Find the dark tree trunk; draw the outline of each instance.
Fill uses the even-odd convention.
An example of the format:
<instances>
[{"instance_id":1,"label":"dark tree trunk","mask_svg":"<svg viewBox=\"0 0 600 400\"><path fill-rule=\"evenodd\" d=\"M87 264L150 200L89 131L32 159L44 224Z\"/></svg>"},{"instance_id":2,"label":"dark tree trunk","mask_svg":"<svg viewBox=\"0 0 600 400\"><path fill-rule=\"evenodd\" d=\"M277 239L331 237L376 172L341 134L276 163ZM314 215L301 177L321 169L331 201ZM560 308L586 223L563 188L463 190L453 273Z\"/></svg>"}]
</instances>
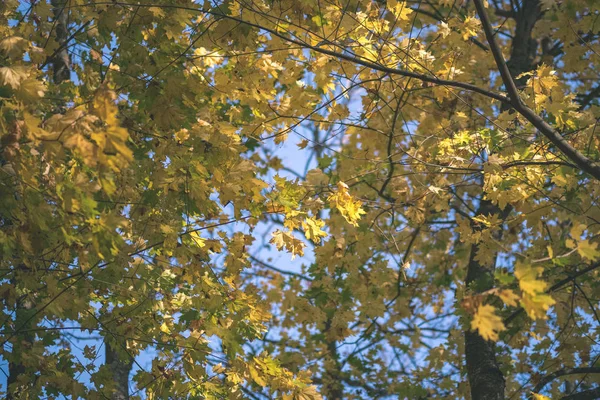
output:
<instances>
[{"instance_id":1,"label":"dark tree trunk","mask_svg":"<svg viewBox=\"0 0 600 400\"><path fill-rule=\"evenodd\" d=\"M31 331L33 324L29 319L33 311L31 306L25 299L21 299L16 306L15 315L15 329L20 330L11 341L12 348L11 353L12 357L8 364L7 391L7 400L19 399L26 390L25 385L31 384L31 374L27 374L26 368L21 361L20 355L27 354L33 343L34 337ZM19 379L24 380L24 384L18 384Z\"/></svg>"},{"instance_id":2,"label":"dark tree trunk","mask_svg":"<svg viewBox=\"0 0 600 400\"><path fill-rule=\"evenodd\" d=\"M504 400L505 380L496 358L495 343L483 339L478 333L467 329L465 333L465 356L468 378L470 384L472 400ZM512 43L510 60L506 63L513 78L522 73L533 69L536 57L538 44L532 37L532 31L540 15L539 0L524 0L521 8L514 17L516 21L515 34ZM475 293L480 293L492 288L494 284L494 272L496 256L491 266L481 265L475 258L480 246L473 244L471 249L467 272L466 283ZM503 210L483 199L476 214L488 216L499 213L502 221L508 215L509 209ZM522 82L516 81L517 87L521 86ZM507 106L503 105L503 111L507 111Z\"/></svg>"},{"instance_id":3,"label":"dark tree trunk","mask_svg":"<svg viewBox=\"0 0 600 400\"><path fill-rule=\"evenodd\" d=\"M478 333L466 329L465 334L465 355L467 370L471 391L472 400L504 400L505 383L504 376L496 359L495 346L493 342L484 340ZM496 256L491 265L483 265L475 259L480 247L476 244L472 244L467 270L466 285L476 293L480 293L492 288L494 284L494 271ZM508 210L502 213L498 207L486 200L482 200L476 214L485 216L503 214L508 214ZM501 236L500 230L497 236Z\"/></svg>"},{"instance_id":4,"label":"dark tree trunk","mask_svg":"<svg viewBox=\"0 0 600 400\"><path fill-rule=\"evenodd\" d=\"M325 360L323 378L322 393L325 398L329 400L339 400L343 399L344 391L343 387L341 370L339 362L339 357L336 340L328 340L327 343L328 356ZM325 336L331 328L331 319L329 318L326 322L325 331Z\"/></svg>"},{"instance_id":5,"label":"dark tree trunk","mask_svg":"<svg viewBox=\"0 0 600 400\"><path fill-rule=\"evenodd\" d=\"M110 367L114 383L114 389L110 396L110 400L125 400L129 399L129 377L133 363L132 357L128 354L123 355L123 350L118 351L105 339L105 364Z\"/></svg>"}]
</instances>

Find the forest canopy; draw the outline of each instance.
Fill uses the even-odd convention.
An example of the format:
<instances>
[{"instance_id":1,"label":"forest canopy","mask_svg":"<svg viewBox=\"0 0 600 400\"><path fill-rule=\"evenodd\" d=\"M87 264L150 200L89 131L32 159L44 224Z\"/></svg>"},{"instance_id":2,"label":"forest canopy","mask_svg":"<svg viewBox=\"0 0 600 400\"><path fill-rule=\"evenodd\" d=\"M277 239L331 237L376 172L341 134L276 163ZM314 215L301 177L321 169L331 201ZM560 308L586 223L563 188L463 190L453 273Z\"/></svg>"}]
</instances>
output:
<instances>
[{"instance_id":1,"label":"forest canopy","mask_svg":"<svg viewBox=\"0 0 600 400\"><path fill-rule=\"evenodd\" d=\"M0 3L0 343L2 395L9 399L363 399L583 400L600 398L600 9L596 0L153 0L6 0Z\"/></svg>"}]
</instances>

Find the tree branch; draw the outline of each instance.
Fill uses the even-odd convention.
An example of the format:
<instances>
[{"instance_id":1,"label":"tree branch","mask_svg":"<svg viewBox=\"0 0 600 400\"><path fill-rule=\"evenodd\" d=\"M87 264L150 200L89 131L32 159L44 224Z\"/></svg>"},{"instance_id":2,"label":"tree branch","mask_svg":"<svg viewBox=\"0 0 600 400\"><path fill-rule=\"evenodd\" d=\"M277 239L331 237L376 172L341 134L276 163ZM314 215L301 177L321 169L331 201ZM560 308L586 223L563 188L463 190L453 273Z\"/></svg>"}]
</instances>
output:
<instances>
[{"instance_id":1,"label":"tree branch","mask_svg":"<svg viewBox=\"0 0 600 400\"><path fill-rule=\"evenodd\" d=\"M577 96L576 100L579 104L579 111L583 110L584 109L594 100L599 97L600 97L600 85L598 85L588 93L584 95Z\"/></svg>"},{"instance_id":2,"label":"tree branch","mask_svg":"<svg viewBox=\"0 0 600 400\"><path fill-rule=\"evenodd\" d=\"M597 400L600 396L600 387L593 389L575 393L562 397L561 400Z\"/></svg>"},{"instance_id":3,"label":"tree branch","mask_svg":"<svg viewBox=\"0 0 600 400\"><path fill-rule=\"evenodd\" d=\"M356 56L338 52L321 47L317 45L311 45L301 40L288 37L273 29L232 16L205 9L175 5L165 4L138 4L114 1L115 2L95 2L94 5L115 5L128 6L172 8L209 14L214 16L228 19L269 33L289 43L295 44L322 54L328 55L376 70L390 74L413 78L429 83L442 86L453 87L481 94L485 96L505 103L510 104L510 100L505 96L482 88L472 84L461 82L443 79L402 69L387 67L380 64L362 59ZM337 44L325 40L324 44L336 45Z\"/></svg>"},{"instance_id":4,"label":"tree branch","mask_svg":"<svg viewBox=\"0 0 600 400\"><path fill-rule=\"evenodd\" d=\"M572 161L580 168L591 175L598 180L600 180L600 166L585 156L572 146L561 134L556 131L538 115L532 110L524 104L519 96L518 91L509 69L494 38L494 33L489 19L481 0L474 0L475 7L480 18L484 32L504 84L509 95L509 101L513 108L523 116Z\"/></svg>"},{"instance_id":5,"label":"tree branch","mask_svg":"<svg viewBox=\"0 0 600 400\"><path fill-rule=\"evenodd\" d=\"M535 393L539 393L546 385L555 379L564 376L568 375L583 374L593 374L600 373L600 367L583 367L579 368L565 368L554 372L548 375L544 376L532 391Z\"/></svg>"},{"instance_id":6,"label":"tree branch","mask_svg":"<svg viewBox=\"0 0 600 400\"><path fill-rule=\"evenodd\" d=\"M481 0L474 0L474 4L481 21L482 27L494 58L503 82L509 95L511 104L513 104L520 99L517 88L510 71L498 46L494 38L494 33L492 29L491 23L483 5Z\"/></svg>"},{"instance_id":7,"label":"tree branch","mask_svg":"<svg viewBox=\"0 0 600 400\"><path fill-rule=\"evenodd\" d=\"M590 265L582 270L577 272L570 276L561 280L549 288L545 293L551 293L563 287L567 284L570 283L581 276L596 269L600 267L600 261ZM523 308L519 308L504 320L503 323L506 325L510 324L515 318L521 314L524 310Z\"/></svg>"}]
</instances>

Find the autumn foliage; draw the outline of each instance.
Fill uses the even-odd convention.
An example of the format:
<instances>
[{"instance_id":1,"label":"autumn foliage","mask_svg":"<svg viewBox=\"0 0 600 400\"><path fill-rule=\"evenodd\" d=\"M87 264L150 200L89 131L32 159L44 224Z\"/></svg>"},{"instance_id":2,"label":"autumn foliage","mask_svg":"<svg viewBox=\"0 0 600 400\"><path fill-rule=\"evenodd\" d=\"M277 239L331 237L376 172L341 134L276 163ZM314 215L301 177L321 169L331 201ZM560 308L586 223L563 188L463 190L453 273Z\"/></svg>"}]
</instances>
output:
<instances>
[{"instance_id":1,"label":"autumn foliage","mask_svg":"<svg viewBox=\"0 0 600 400\"><path fill-rule=\"evenodd\" d=\"M77 0L6 0L0 6L0 354L4 363L3 395L10 399L380 399L600 399L600 249L600 9L594 0L407 0L214 0L97 1Z\"/></svg>"}]
</instances>

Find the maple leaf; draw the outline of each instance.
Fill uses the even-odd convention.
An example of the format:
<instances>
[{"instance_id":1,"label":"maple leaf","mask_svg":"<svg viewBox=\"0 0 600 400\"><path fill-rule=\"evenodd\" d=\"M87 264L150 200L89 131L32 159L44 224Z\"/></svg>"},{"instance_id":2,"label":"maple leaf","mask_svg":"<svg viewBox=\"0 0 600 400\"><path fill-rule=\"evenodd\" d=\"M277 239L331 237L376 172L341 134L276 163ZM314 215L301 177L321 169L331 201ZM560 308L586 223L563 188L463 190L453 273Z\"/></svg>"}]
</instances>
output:
<instances>
[{"instance_id":1,"label":"maple leaf","mask_svg":"<svg viewBox=\"0 0 600 400\"><path fill-rule=\"evenodd\" d=\"M0 41L0 53L2 53L13 59L20 58L25 53L28 48L30 44L27 40L21 37L15 36L10 36Z\"/></svg>"},{"instance_id":2,"label":"maple leaf","mask_svg":"<svg viewBox=\"0 0 600 400\"><path fill-rule=\"evenodd\" d=\"M527 313L530 318L534 319L547 319L547 311L551 306L555 304L555 300L549 295L545 294L540 294L532 295L527 293L523 295L521 300L523 307Z\"/></svg>"},{"instance_id":3,"label":"maple leaf","mask_svg":"<svg viewBox=\"0 0 600 400\"><path fill-rule=\"evenodd\" d=\"M296 144L299 149L304 149L308 146L309 142L307 139L303 139L303 140Z\"/></svg>"},{"instance_id":4,"label":"maple leaf","mask_svg":"<svg viewBox=\"0 0 600 400\"><path fill-rule=\"evenodd\" d=\"M320 243L322 237L327 237L327 233L321 229L325 225L324 221L310 217L307 217L302 223L302 225L306 238L316 243Z\"/></svg>"},{"instance_id":5,"label":"maple leaf","mask_svg":"<svg viewBox=\"0 0 600 400\"><path fill-rule=\"evenodd\" d=\"M409 20L410 18L409 16L414 12L408 5L408 4L402 1L392 0L387 0L387 7L398 20L403 21Z\"/></svg>"},{"instance_id":6,"label":"maple leaf","mask_svg":"<svg viewBox=\"0 0 600 400\"><path fill-rule=\"evenodd\" d=\"M548 285L545 281L537 280L538 276L542 273L543 269L542 267L534 267L527 263L517 262L515 268L515 275L519 281L519 284L522 291L531 295L536 295L545 291Z\"/></svg>"},{"instance_id":7,"label":"maple leaf","mask_svg":"<svg viewBox=\"0 0 600 400\"><path fill-rule=\"evenodd\" d=\"M481 24L481 22L476 18L470 17L466 17L464 20L462 30L463 28L463 40L467 40L472 37L477 36L477 34L480 28Z\"/></svg>"},{"instance_id":8,"label":"maple leaf","mask_svg":"<svg viewBox=\"0 0 600 400\"><path fill-rule=\"evenodd\" d=\"M339 181L337 185L338 191L330 196L329 196L328 200L334 207L338 209L347 222L355 226L358 226L358 221L361 215L367 213L361 208L362 202L353 199L348 190L348 186L343 182Z\"/></svg>"},{"instance_id":9,"label":"maple leaf","mask_svg":"<svg viewBox=\"0 0 600 400\"><path fill-rule=\"evenodd\" d=\"M20 82L16 95L20 98L27 101L34 101L45 96L46 86L42 81L35 79L28 78Z\"/></svg>"},{"instance_id":10,"label":"maple leaf","mask_svg":"<svg viewBox=\"0 0 600 400\"><path fill-rule=\"evenodd\" d=\"M279 230L277 230L272 233L272 237L270 243L274 244L278 250L282 250L284 248L292 254L292 260L297 256L295 255L303 256L305 244L300 240L295 238L292 233Z\"/></svg>"},{"instance_id":11,"label":"maple leaf","mask_svg":"<svg viewBox=\"0 0 600 400\"><path fill-rule=\"evenodd\" d=\"M505 329L502 319L495 313L495 308L490 305L482 305L478 307L471 323L471 330L478 330L480 335L487 340L497 341L499 337L498 334Z\"/></svg>"},{"instance_id":12,"label":"maple leaf","mask_svg":"<svg viewBox=\"0 0 600 400\"><path fill-rule=\"evenodd\" d=\"M316 386L311 385L301 389L301 390L297 395L298 400L322 400L322 396L321 395L318 391Z\"/></svg>"},{"instance_id":13,"label":"maple leaf","mask_svg":"<svg viewBox=\"0 0 600 400\"><path fill-rule=\"evenodd\" d=\"M166 334L171 334L171 331L168 326L166 322L163 322L160 327L160 331Z\"/></svg>"},{"instance_id":14,"label":"maple leaf","mask_svg":"<svg viewBox=\"0 0 600 400\"><path fill-rule=\"evenodd\" d=\"M521 300L523 307L531 319L546 318L546 312L555 302L551 296L545 293L548 283L537 279L544 269L540 267L533 267L526 263L517 262L515 269L515 275L519 281L519 285L524 294Z\"/></svg>"},{"instance_id":15,"label":"maple leaf","mask_svg":"<svg viewBox=\"0 0 600 400\"><path fill-rule=\"evenodd\" d=\"M519 298L519 296L509 289L506 289L498 291L498 297L500 297L505 304L509 306L517 306Z\"/></svg>"},{"instance_id":16,"label":"maple leaf","mask_svg":"<svg viewBox=\"0 0 600 400\"><path fill-rule=\"evenodd\" d=\"M597 243L592 243L588 240L583 240L577 243L577 251L582 257L591 261L597 260L600 256L600 251L597 249L598 245Z\"/></svg>"},{"instance_id":17,"label":"maple leaf","mask_svg":"<svg viewBox=\"0 0 600 400\"><path fill-rule=\"evenodd\" d=\"M27 78L27 74L25 69L21 67L0 67L0 85L7 86L11 87L13 89L17 89L25 78Z\"/></svg>"}]
</instances>

